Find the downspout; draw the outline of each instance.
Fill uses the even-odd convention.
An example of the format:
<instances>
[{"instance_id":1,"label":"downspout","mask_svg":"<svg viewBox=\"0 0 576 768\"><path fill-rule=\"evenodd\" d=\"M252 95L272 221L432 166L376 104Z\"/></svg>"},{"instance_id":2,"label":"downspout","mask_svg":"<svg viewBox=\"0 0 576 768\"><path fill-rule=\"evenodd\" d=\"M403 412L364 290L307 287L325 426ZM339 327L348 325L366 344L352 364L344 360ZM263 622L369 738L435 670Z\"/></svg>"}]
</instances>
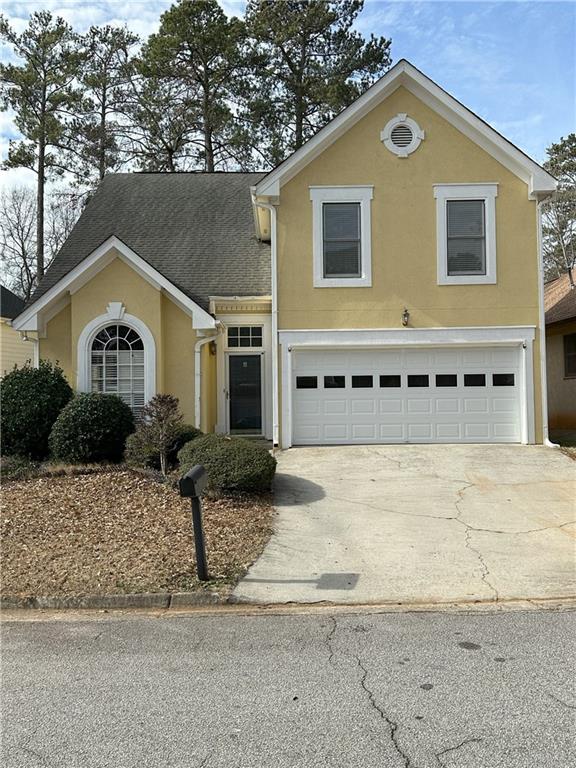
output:
<instances>
[{"instance_id":1,"label":"downspout","mask_svg":"<svg viewBox=\"0 0 576 768\"><path fill-rule=\"evenodd\" d=\"M197 429L201 429L201 348L208 343L216 340L216 336L212 335L201 338L195 343L194 354L194 389L195 411L195 425Z\"/></svg>"},{"instance_id":2,"label":"downspout","mask_svg":"<svg viewBox=\"0 0 576 768\"><path fill-rule=\"evenodd\" d=\"M33 349L32 363L34 368L39 368L39 361L40 357L39 352L39 337L30 337L27 332L20 332L21 340L32 342L34 346Z\"/></svg>"},{"instance_id":3,"label":"downspout","mask_svg":"<svg viewBox=\"0 0 576 768\"><path fill-rule=\"evenodd\" d=\"M273 446L277 448L279 441L279 403L278 380L278 318L277 295L277 211L275 206L269 203L259 202L252 191L252 199L255 206L268 210L271 217L271 320L272 346L272 411L273 423L272 428Z\"/></svg>"},{"instance_id":4,"label":"downspout","mask_svg":"<svg viewBox=\"0 0 576 768\"><path fill-rule=\"evenodd\" d=\"M547 198L537 201L537 239L538 261L539 299L540 350L541 400L542 414L543 444L549 447L559 448L558 444L552 442L549 438L548 415L547 372L546 337L544 299L544 277L543 254L542 225L542 205Z\"/></svg>"}]
</instances>

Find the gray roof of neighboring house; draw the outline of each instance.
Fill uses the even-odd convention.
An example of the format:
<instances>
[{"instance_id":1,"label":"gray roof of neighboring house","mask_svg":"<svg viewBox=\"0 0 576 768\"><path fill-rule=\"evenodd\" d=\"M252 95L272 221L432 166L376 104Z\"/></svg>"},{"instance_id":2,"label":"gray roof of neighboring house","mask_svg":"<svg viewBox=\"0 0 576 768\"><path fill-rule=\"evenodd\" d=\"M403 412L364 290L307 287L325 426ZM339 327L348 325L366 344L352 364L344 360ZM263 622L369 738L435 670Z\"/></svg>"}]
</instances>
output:
<instances>
[{"instance_id":1,"label":"gray roof of neighboring house","mask_svg":"<svg viewBox=\"0 0 576 768\"><path fill-rule=\"evenodd\" d=\"M12 319L18 315L23 309L25 304L24 300L5 287L0 284L0 316L6 318Z\"/></svg>"},{"instance_id":2,"label":"gray roof of neighboring house","mask_svg":"<svg viewBox=\"0 0 576 768\"><path fill-rule=\"evenodd\" d=\"M106 176L89 202L68 238L52 263L30 303L38 299L109 237L116 236L199 305L208 310L210 295L268 295L271 289L270 264L270 245L257 241L250 190L262 177L262 173L191 173L125 173Z\"/></svg>"},{"instance_id":3,"label":"gray roof of neighboring house","mask_svg":"<svg viewBox=\"0 0 576 768\"><path fill-rule=\"evenodd\" d=\"M572 287L569 275L566 273L544 285L544 293L545 323L547 325L576 318L576 288Z\"/></svg>"}]
</instances>

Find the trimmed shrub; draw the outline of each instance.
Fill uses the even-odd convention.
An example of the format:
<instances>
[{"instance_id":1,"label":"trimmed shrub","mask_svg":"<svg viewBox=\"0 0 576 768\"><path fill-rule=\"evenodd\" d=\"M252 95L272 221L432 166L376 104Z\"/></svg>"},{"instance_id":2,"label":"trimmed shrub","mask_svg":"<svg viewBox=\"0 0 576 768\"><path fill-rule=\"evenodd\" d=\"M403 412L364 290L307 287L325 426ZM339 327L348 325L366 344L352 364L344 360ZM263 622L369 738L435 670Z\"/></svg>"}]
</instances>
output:
<instances>
[{"instance_id":1,"label":"trimmed shrub","mask_svg":"<svg viewBox=\"0 0 576 768\"><path fill-rule=\"evenodd\" d=\"M148 468L160 471L160 455L159 451L148 438L146 431L139 429L129 436L126 442L125 460L130 466ZM201 431L190 425L180 424L178 428L178 434L174 439L167 451L167 469L174 469L178 463L178 453L184 445L202 435Z\"/></svg>"},{"instance_id":2,"label":"trimmed shrub","mask_svg":"<svg viewBox=\"0 0 576 768\"><path fill-rule=\"evenodd\" d=\"M41 360L37 369L26 363L22 368L15 368L3 377L0 388L0 426L2 442L2 453L25 456L35 459L44 459L48 454L50 432L60 412L73 396L73 391L59 366L48 361Z\"/></svg>"},{"instance_id":3,"label":"trimmed shrub","mask_svg":"<svg viewBox=\"0 0 576 768\"><path fill-rule=\"evenodd\" d=\"M77 395L62 411L54 423L49 440L50 449L55 459L71 463L92 463L105 461L118 462L122 459L127 438L134 430L134 420L131 408L115 394L87 393Z\"/></svg>"},{"instance_id":4,"label":"trimmed shrub","mask_svg":"<svg viewBox=\"0 0 576 768\"><path fill-rule=\"evenodd\" d=\"M210 494L217 495L240 491L259 492L270 490L276 468L276 459L263 447L243 438L234 437L230 438L213 434L207 434L188 443L181 449L178 455L182 475L195 465L199 464L204 466L208 475L208 490Z\"/></svg>"}]
</instances>

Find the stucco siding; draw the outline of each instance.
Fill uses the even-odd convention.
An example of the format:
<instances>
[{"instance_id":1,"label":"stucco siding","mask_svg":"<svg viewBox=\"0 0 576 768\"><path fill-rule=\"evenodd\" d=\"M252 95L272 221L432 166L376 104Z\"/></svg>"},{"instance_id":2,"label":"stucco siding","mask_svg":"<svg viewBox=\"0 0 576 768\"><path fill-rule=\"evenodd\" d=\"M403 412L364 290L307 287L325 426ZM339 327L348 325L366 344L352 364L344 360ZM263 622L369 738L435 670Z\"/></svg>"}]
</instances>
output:
<instances>
[{"instance_id":1,"label":"stucco siding","mask_svg":"<svg viewBox=\"0 0 576 768\"><path fill-rule=\"evenodd\" d=\"M576 378L566 378L564 360L564 335L576 332L576 321L560 324L547 330L546 350L547 364L548 410L549 425L551 429L576 429Z\"/></svg>"},{"instance_id":2,"label":"stucco siding","mask_svg":"<svg viewBox=\"0 0 576 768\"><path fill-rule=\"evenodd\" d=\"M40 358L56 362L60 365L70 385L75 389L77 382L76 372L73 367L72 358L71 305L70 303L47 323L45 337L40 339Z\"/></svg>"}]
</instances>

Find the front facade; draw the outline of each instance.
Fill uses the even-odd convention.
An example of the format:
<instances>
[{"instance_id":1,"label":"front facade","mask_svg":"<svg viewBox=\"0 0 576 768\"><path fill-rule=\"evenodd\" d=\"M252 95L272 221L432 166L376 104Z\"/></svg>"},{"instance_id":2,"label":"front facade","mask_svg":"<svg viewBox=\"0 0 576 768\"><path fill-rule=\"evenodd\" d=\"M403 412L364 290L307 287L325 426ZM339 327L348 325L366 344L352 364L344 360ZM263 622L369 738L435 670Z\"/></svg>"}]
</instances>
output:
<instances>
[{"instance_id":1,"label":"front facade","mask_svg":"<svg viewBox=\"0 0 576 768\"><path fill-rule=\"evenodd\" d=\"M542 268L539 241L539 205L556 187L551 176L409 64L403 61L285 162L269 174L189 174L187 179L107 179L85 212L47 283L17 320L19 327L38 336L40 357L57 358L78 390L118 391L136 410L156 391L178 395L186 420L207 431L267 437L283 447L312 444L431 442L543 442L547 437L543 356ZM134 211L125 210L127 198L142 196ZM161 213L151 201L173 200Z\"/></svg>"}]
</instances>

